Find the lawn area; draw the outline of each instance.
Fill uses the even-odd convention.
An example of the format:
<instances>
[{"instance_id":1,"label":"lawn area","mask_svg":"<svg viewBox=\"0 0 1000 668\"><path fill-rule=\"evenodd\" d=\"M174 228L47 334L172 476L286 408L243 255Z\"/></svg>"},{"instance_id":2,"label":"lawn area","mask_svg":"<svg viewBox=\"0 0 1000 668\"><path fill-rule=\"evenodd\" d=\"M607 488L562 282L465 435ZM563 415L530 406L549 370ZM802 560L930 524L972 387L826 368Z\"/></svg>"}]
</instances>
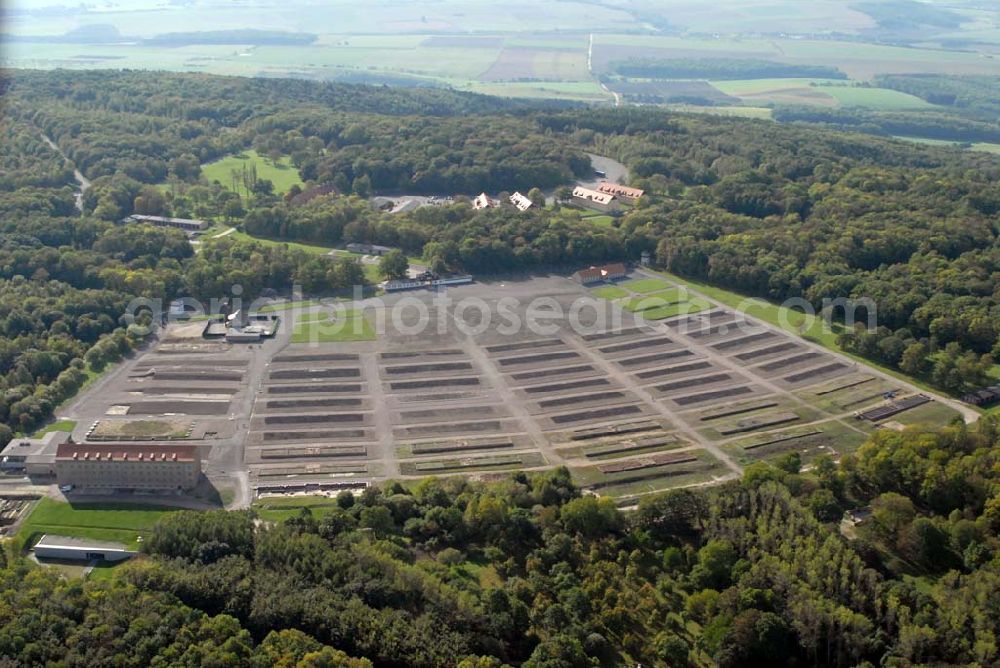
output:
<instances>
[{"instance_id":1,"label":"lawn area","mask_svg":"<svg viewBox=\"0 0 1000 668\"><path fill-rule=\"evenodd\" d=\"M179 509L132 504L70 504L43 497L37 504L18 531L19 544L22 548L28 546L44 533L99 540L123 542L128 549L137 549L139 545L137 539L140 535L147 536L157 520L167 512L174 512Z\"/></svg>"},{"instance_id":2,"label":"lawn area","mask_svg":"<svg viewBox=\"0 0 1000 668\"><path fill-rule=\"evenodd\" d=\"M366 341L376 341L376 332L366 316L358 311L349 311L336 320L325 318L296 322L292 335L292 343L320 343Z\"/></svg>"},{"instance_id":3,"label":"lawn area","mask_svg":"<svg viewBox=\"0 0 1000 668\"><path fill-rule=\"evenodd\" d=\"M688 295L682 295L682 288L671 288L666 290L650 294L633 297L627 300L622 304L623 308L633 313L653 309L672 304L676 304L686 301Z\"/></svg>"},{"instance_id":4,"label":"lawn area","mask_svg":"<svg viewBox=\"0 0 1000 668\"><path fill-rule=\"evenodd\" d=\"M236 230L221 239L230 238L235 240L248 241L252 241L271 246L280 245L286 246L294 250L300 250L310 254L323 255L329 254L332 249L330 246L326 246L285 240L277 239L271 239L260 237L252 236L240 230Z\"/></svg>"},{"instance_id":5,"label":"lawn area","mask_svg":"<svg viewBox=\"0 0 1000 668\"><path fill-rule=\"evenodd\" d=\"M651 293L666 290L672 286L668 283L660 279L650 278L636 279L625 282L619 285L624 288L633 292L643 294Z\"/></svg>"},{"instance_id":6,"label":"lawn area","mask_svg":"<svg viewBox=\"0 0 1000 668\"><path fill-rule=\"evenodd\" d=\"M297 170L291 163L289 157L284 156L276 164L253 150L248 150L240 154L229 156L202 166L202 174L209 183L217 181L227 188L238 192L245 190L241 182L234 187L233 178L233 172L242 173L244 169L249 170L255 166L258 178L270 180L274 185L275 192L281 194L286 192L295 184L301 185L302 181Z\"/></svg>"},{"instance_id":7,"label":"lawn area","mask_svg":"<svg viewBox=\"0 0 1000 668\"><path fill-rule=\"evenodd\" d=\"M586 222L601 227L609 228L613 227L614 218L612 216L604 214L599 214L595 215L583 216L582 219Z\"/></svg>"},{"instance_id":8,"label":"lawn area","mask_svg":"<svg viewBox=\"0 0 1000 668\"><path fill-rule=\"evenodd\" d=\"M640 314L644 320L660 320L683 314L694 314L711 308L711 304L706 300L697 297L677 303L668 304L661 306L642 310Z\"/></svg>"},{"instance_id":9,"label":"lawn area","mask_svg":"<svg viewBox=\"0 0 1000 668\"><path fill-rule=\"evenodd\" d=\"M814 88L836 99L842 107L862 107L871 109L888 111L922 109L933 109L935 106L918 97L894 90L889 89L836 85L822 85Z\"/></svg>"},{"instance_id":10,"label":"lawn area","mask_svg":"<svg viewBox=\"0 0 1000 668\"><path fill-rule=\"evenodd\" d=\"M252 508L262 520L273 522L280 522L292 517L298 516L303 508L308 508L314 517L318 519L323 516L330 513L337 505L336 499L325 496L296 496L292 497L266 497L255 502Z\"/></svg>"},{"instance_id":11,"label":"lawn area","mask_svg":"<svg viewBox=\"0 0 1000 668\"><path fill-rule=\"evenodd\" d=\"M41 428L31 435L31 438L40 438L46 434L55 431L61 431L72 432L76 425L76 421L65 419L53 422Z\"/></svg>"},{"instance_id":12,"label":"lawn area","mask_svg":"<svg viewBox=\"0 0 1000 668\"><path fill-rule=\"evenodd\" d=\"M628 297L630 293L622 288L613 285L609 285L593 289L590 291L597 297L602 299L611 300Z\"/></svg>"},{"instance_id":13,"label":"lawn area","mask_svg":"<svg viewBox=\"0 0 1000 668\"><path fill-rule=\"evenodd\" d=\"M269 313L298 308L306 308L322 304L319 300L309 299L310 300L290 301L284 301L263 306L256 312L261 313Z\"/></svg>"}]
</instances>

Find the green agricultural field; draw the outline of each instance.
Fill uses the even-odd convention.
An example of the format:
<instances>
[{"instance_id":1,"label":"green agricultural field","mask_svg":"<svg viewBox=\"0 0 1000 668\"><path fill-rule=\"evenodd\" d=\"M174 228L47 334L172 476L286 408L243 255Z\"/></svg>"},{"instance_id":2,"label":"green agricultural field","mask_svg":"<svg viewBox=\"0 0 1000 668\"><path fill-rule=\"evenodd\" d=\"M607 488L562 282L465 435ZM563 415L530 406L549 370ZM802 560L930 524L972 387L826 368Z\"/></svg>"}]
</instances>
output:
<instances>
[{"instance_id":1,"label":"green agricultural field","mask_svg":"<svg viewBox=\"0 0 1000 668\"><path fill-rule=\"evenodd\" d=\"M19 545L23 548L29 547L37 538L46 533L98 540L123 542L128 548L135 549L139 546L138 536L147 537L155 522L166 513L178 510L174 508L128 504L70 504L43 497L37 504L18 531Z\"/></svg>"},{"instance_id":2,"label":"green agricultural field","mask_svg":"<svg viewBox=\"0 0 1000 668\"><path fill-rule=\"evenodd\" d=\"M817 86L815 89L835 98L842 107L862 107L870 109L890 111L933 109L935 106L915 96L891 89L848 86Z\"/></svg>"},{"instance_id":3,"label":"green agricultural field","mask_svg":"<svg viewBox=\"0 0 1000 668\"><path fill-rule=\"evenodd\" d=\"M235 185L233 173L240 174L255 167L258 178L270 180L274 185L275 193L285 193L295 184L301 185L302 181L297 170L291 163L288 157L284 156L276 163L252 150L248 150L243 153L202 165L202 173L205 179L211 183L217 181L225 187L238 192L245 193L244 187L238 176Z\"/></svg>"},{"instance_id":4,"label":"green agricultural field","mask_svg":"<svg viewBox=\"0 0 1000 668\"><path fill-rule=\"evenodd\" d=\"M602 299L611 300L628 297L630 293L626 290L620 287L612 285L610 285L597 288L591 290L592 294L597 297Z\"/></svg>"},{"instance_id":5,"label":"green agricultural field","mask_svg":"<svg viewBox=\"0 0 1000 668\"><path fill-rule=\"evenodd\" d=\"M931 109L935 106L915 96L889 89L857 86L848 82L826 79L792 78L768 78L743 80L711 81L713 86L724 93L741 99L749 103L778 104L803 104L825 106L860 107L877 110L912 110Z\"/></svg>"},{"instance_id":6,"label":"green agricultural field","mask_svg":"<svg viewBox=\"0 0 1000 668\"><path fill-rule=\"evenodd\" d=\"M710 82L713 86L728 95L739 97L761 95L777 90L808 88L813 84L820 85L824 84L843 83L843 81L815 78L763 78L759 79L723 80L714 80Z\"/></svg>"},{"instance_id":7,"label":"green agricultural field","mask_svg":"<svg viewBox=\"0 0 1000 668\"><path fill-rule=\"evenodd\" d=\"M295 323L292 335L292 343L318 343L372 341L376 340L376 333L368 318L361 311L349 311L336 320L326 318Z\"/></svg>"},{"instance_id":8,"label":"green agricultural field","mask_svg":"<svg viewBox=\"0 0 1000 668\"><path fill-rule=\"evenodd\" d=\"M984 152L996 154L1000 154L1000 144L984 142L977 142L970 144L959 142L952 140L944 140L898 135L893 138L905 141L935 146L941 146L952 147L960 150L964 149L967 150Z\"/></svg>"}]
</instances>

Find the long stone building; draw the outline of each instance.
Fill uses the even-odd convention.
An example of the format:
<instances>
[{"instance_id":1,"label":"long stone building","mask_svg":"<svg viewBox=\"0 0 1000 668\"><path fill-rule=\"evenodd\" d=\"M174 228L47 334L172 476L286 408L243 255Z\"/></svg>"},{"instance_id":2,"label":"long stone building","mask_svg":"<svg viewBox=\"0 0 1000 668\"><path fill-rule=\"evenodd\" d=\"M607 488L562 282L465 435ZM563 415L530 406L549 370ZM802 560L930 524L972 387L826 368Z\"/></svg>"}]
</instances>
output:
<instances>
[{"instance_id":1,"label":"long stone building","mask_svg":"<svg viewBox=\"0 0 1000 668\"><path fill-rule=\"evenodd\" d=\"M197 485L201 471L201 459L197 446L188 445L63 443L58 448L55 460L55 471L58 484L93 490L110 490L125 489L155 491L190 490Z\"/></svg>"}]
</instances>

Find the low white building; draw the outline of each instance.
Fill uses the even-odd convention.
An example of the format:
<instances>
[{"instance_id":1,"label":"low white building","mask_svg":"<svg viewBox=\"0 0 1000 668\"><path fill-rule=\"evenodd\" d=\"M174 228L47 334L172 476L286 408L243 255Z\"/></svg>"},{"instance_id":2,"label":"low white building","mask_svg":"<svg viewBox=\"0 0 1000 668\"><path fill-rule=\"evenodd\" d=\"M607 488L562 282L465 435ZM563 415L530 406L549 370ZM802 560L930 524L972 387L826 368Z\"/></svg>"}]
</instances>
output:
<instances>
[{"instance_id":1,"label":"low white building","mask_svg":"<svg viewBox=\"0 0 1000 668\"><path fill-rule=\"evenodd\" d=\"M37 559L50 559L84 561L104 561L115 562L125 560L135 556L136 552L126 549L122 543L89 540L71 537L45 534L32 549Z\"/></svg>"},{"instance_id":2,"label":"low white building","mask_svg":"<svg viewBox=\"0 0 1000 668\"><path fill-rule=\"evenodd\" d=\"M472 200L472 205L475 210L481 210L494 207L498 204L484 192Z\"/></svg>"},{"instance_id":3,"label":"low white building","mask_svg":"<svg viewBox=\"0 0 1000 668\"><path fill-rule=\"evenodd\" d=\"M509 198L512 205L520 211L523 212L529 210L533 205L532 200L519 192L516 192Z\"/></svg>"}]
</instances>

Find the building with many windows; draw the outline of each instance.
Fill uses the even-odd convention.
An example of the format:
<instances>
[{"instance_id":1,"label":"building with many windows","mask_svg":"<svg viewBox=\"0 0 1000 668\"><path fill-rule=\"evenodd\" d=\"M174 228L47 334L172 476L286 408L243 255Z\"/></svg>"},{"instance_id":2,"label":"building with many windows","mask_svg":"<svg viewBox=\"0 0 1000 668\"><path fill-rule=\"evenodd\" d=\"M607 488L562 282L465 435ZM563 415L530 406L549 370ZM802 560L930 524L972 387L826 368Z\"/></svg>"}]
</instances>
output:
<instances>
[{"instance_id":1,"label":"building with many windows","mask_svg":"<svg viewBox=\"0 0 1000 668\"><path fill-rule=\"evenodd\" d=\"M197 446L190 445L62 443L57 450L55 460L55 471L58 484L93 490L114 490L123 489L157 491L189 490L197 486L201 471L201 459Z\"/></svg>"},{"instance_id":2,"label":"building with many windows","mask_svg":"<svg viewBox=\"0 0 1000 668\"><path fill-rule=\"evenodd\" d=\"M633 203L644 195L644 190L640 189L613 183L606 181L602 181L595 189L599 192L614 196L626 202Z\"/></svg>"},{"instance_id":3,"label":"building with many windows","mask_svg":"<svg viewBox=\"0 0 1000 668\"><path fill-rule=\"evenodd\" d=\"M511 195L509 199L512 205L520 211L523 212L529 210L533 205L532 200L519 192L516 192Z\"/></svg>"},{"instance_id":4,"label":"building with many windows","mask_svg":"<svg viewBox=\"0 0 1000 668\"><path fill-rule=\"evenodd\" d=\"M572 193L571 203L581 207L606 212L616 211L619 207L619 203L614 195L593 190L581 186L577 186Z\"/></svg>"}]
</instances>

